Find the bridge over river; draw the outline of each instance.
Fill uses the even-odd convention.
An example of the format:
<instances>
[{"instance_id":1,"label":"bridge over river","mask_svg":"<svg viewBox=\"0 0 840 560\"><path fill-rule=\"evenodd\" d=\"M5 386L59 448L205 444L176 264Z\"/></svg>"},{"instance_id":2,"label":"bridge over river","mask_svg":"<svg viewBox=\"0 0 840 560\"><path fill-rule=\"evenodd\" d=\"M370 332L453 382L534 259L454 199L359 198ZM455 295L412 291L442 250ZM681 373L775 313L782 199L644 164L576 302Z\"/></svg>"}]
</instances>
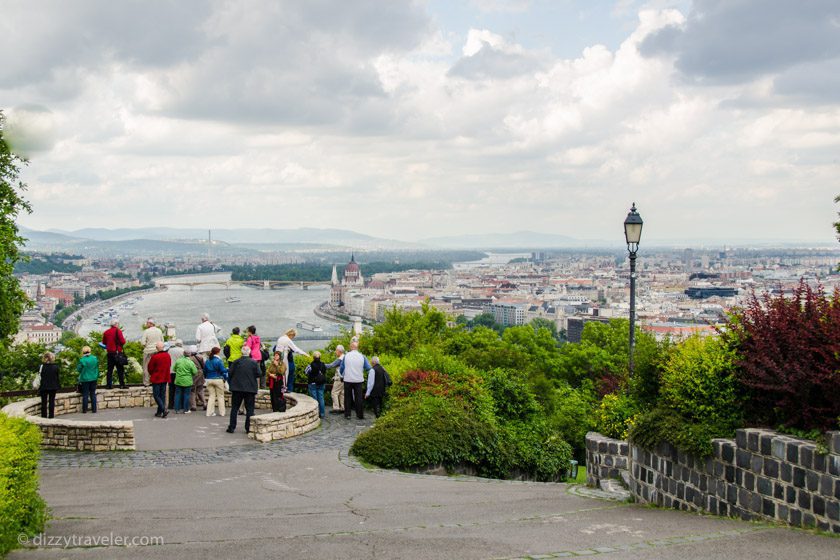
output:
<instances>
[{"instance_id":1,"label":"bridge over river","mask_svg":"<svg viewBox=\"0 0 840 560\"><path fill-rule=\"evenodd\" d=\"M191 289L197 286L212 285L216 285L223 286L227 288L234 285L248 286L263 289L272 289L277 287L298 286L307 290L309 286L322 285L329 285L329 282L323 281L319 282L313 281L275 280L236 280L217 278L198 279L194 276L188 278L176 277L164 277L155 279L155 285L159 287L176 286L187 286Z\"/></svg>"}]
</instances>

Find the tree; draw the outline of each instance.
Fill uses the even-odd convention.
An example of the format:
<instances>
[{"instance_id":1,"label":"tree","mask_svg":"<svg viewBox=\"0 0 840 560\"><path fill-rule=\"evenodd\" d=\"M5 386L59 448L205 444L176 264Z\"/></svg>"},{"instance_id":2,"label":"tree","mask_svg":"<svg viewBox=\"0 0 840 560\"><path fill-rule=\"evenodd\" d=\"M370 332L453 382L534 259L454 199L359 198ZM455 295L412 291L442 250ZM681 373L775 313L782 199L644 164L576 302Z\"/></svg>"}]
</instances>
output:
<instances>
[{"instance_id":1,"label":"tree","mask_svg":"<svg viewBox=\"0 0 840 560\"><path fill-rule=\"evenodd\" d=\"M548 329L552 337L559 342L561 340L558 332L557 327L555 322L548 319L538 317L533 319L529 324L537 331L541 328Z\"/></svg>"},{"instance_id":2,"label":"tree","mask_svg":"<svg viewBox=\"0 0 840 560\"><path fill-rule=\"evenodd\" d=\"M14 264L26 258L19 252L25 240L20 234L15 220L21 212L31 213L31 207L21 194L27 186L19 180L19 169L26 161L13 153L3 134L5 118L0 110L0 249L2 256L0 263L0 344L7 344L10 338L18 329L20 316L28 304L28 300L25 294L20 288L18 280L13 276Z\"/></svg>"},{"instance_id":3,"label":"tree","mask_svg":"<svg viewBox=\"0 0 840 560\"><path fill-rule=\"evenodd\" d=\"M424 302L419 311L404 312L395 307L385 312L385 321L377 325L372 336L362 337L360 344L363 351L369 354L391 354L402 357L407 355L416 347L426 344L437 345L447 330L447 317L444 313Z\"/></svg>"},{"instance_id":4,"label":"tree","mask_svg":"<svg viewBox=\"0 0 840 560\"><path fill-rule=\"evenodd\" d=\"M838 235L839 236L840 236L840 224L840 220L839 220L833 224L835 228ZM835 202L840 202L840 195L839 195L835 198ZM840 217L840 212L838 212L838 217ZM840 241L840 237L839 237L838 236L838 241Z\"/></svg>"}]
</instances>

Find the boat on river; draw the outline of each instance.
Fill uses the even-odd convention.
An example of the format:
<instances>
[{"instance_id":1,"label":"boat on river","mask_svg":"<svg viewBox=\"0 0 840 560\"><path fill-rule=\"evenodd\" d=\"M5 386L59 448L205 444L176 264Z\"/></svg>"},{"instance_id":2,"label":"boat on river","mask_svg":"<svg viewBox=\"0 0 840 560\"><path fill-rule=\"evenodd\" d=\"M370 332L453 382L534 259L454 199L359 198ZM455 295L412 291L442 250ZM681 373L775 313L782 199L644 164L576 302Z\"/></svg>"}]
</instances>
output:
<instances>
[{"instance_id":1,"label":"boat on river","mask_svg":"<svg viewBox=\"0 0 840 560\"><path fill-rule=\"evenodd\" d=\"M313 332L321 332L324 330L319 326L305 321L301 321L296 324L296 328L306 330Z\"/></svg>"}]
</instances>

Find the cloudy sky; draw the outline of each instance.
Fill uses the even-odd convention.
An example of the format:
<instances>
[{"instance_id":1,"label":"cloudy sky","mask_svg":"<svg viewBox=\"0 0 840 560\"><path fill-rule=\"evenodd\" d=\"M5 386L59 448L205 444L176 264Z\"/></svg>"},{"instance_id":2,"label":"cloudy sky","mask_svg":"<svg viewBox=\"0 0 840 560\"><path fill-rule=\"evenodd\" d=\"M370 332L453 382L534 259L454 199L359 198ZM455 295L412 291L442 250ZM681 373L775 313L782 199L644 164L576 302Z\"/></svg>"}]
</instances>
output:
<instances>
[{"instance_id":1,"label":"cloudy sky","mask_svg":"<svg viewBox=\"0 0 840 560\"><path fill-rule=\"evenodd\" d=\"M8 118L5 133L31 161L24 175L35 212L21 223L35 229L154 226L217 227L336 227L407 241L438 235L532 230L592 239L622 238L621 224L632 201L638 204L649 239L719 238L790 239L832 242L840 183L840 1L757 0L637 1L506 0L90 1L5 0L0 21L0 106Z\"/></svg>"}]
</instances>

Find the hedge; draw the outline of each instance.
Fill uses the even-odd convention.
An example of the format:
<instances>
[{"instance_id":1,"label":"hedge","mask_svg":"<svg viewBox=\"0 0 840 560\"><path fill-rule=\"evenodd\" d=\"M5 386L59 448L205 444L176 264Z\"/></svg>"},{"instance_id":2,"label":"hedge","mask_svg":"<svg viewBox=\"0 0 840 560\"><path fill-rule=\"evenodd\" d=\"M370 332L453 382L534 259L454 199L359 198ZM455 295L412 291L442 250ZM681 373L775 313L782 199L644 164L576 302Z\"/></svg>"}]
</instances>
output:
<instances>
[{"instance_id":1,"label":"hedge","mask_svg":"<svg viewBox=\"0 0 840 560\"><path fill-rule=\"evenodd\" d=\"M41 435L38 427L22 419L8 417L0 412L0 521L0 557L18 546L18 536L22 533L31 537L43 531L47 516L46 504L38 493L38 475L37 470L40 451Z\"/></svg>"}]
</instances>

